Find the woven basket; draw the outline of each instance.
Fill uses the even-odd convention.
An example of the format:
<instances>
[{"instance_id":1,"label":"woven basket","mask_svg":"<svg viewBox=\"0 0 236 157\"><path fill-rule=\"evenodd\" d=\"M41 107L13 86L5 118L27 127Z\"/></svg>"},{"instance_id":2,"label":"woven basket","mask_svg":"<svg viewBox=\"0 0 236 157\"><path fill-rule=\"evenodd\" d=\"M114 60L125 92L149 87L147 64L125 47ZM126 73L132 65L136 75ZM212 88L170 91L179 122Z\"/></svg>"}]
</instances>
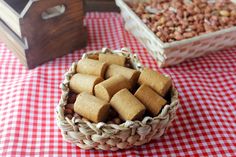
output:
<instances>
[{"instance_id":1,"label":"woven basket","mask_svg":"<svg viewBox=\"0 0 236 157\"><path fill-rule=\"evenodd\" d=\"M126 121L122 124L118 125L114 124L108 124L101 122L97 123L93 123L83 119L79 116L74 117L70 119L64 116L64 110L66 105L69 91L69 83L70 79L76 72L76 68L77 62L72 64L69 70L65 75L65 79L61 85L62 93L61 98L56 110L57 116L57 123L65 140L75 144L83 149L95 149L110 150L115 151L121 149L126 149L134 146L138 146L147 143L153 139L161 136L165 131L175 117L177 109L179 105L178 96L177 90L172 86L171 93L171 97L170 104L166 104L159 115L155 117L144 117L142 121ZM141 70L142 66L137 56L132 54L125 48L124 49L111 51L108 49L104 49L100 52L96 51L85 53L81 58L87 58L88 56L100 53L112 53L120 55L126 56L129 60L134 69Z\"/></svg>"},{"instance_id":2,"label":"woven basket","mask_svg":"<svg viewBox=\"0 0 236 157\"><path fill-rule=\"evenodd\" d=\"M125 28L130 32L144 45L151 55L155 58L157 62L159 67L164 67L177 64L187 59L192 58L198 57L204 55L209 52L215 52L218 50L234 46L236 45L236 27L233 27L215 32L205 34L191 38L179 41L175 41L170 43L164 43L150 30L126 3L127 2L136 2L149 1L147 0L116 0L116 4L120 7L122 16L125 22ZM235 0L232 2L236 2Z\"/></svg>"}]
</instances>

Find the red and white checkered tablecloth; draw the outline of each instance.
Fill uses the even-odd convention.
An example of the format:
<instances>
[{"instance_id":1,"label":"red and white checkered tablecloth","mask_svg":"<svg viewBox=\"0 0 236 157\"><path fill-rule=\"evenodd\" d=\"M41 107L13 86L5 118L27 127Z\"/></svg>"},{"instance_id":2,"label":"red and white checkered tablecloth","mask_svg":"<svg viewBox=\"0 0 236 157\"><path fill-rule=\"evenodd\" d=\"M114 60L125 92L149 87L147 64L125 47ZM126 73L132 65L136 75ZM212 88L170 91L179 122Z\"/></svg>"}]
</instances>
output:
<instances>
[{"instance_id":1,"label":"red and white checkered tablecloth","mask_svg":"<svg viewBox=\"0 0 236 157\"><path fill-rule=\"evenodd\" d=\"M0 156L101 156L155 156L157 155L164 156L236 156L236 47L185 62L178 66L162 69L158 69L156 63L143 47L135 40L133 36L124 30L122 20L119 14L115 13L91 13L86 16L85 22L89 33L88 46L84 49L54 60L32 70L28 70L20 64L18 59L5 47L4 43L0 43ZM182 105L177 112L177 117L172 126L164 136L145 145L127 150L112 152L93 150L83 150L63 140L59 129L56 124L55 116L55 108L59 100L61 92L59 86L63 79L63 75L69 67L73 61L80 59L82 53L88 50L100 49L103 47L108 47L114 49L118 49L125 46L130 47L133 52L138 54L143 64L154 69L170 74L180 94L179 98Z\"/></svg>"}]
</instances>

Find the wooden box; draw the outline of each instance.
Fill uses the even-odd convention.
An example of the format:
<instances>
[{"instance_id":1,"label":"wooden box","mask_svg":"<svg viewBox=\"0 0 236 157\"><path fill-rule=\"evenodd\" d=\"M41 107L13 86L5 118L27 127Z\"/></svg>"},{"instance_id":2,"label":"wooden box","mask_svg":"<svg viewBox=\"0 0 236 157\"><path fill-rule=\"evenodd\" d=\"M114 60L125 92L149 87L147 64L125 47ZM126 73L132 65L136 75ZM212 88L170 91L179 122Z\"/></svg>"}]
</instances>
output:
<instances>
[{"instance_id":1,"label":"wooden box","mask_svg":"<svg viewBox=\"0 0 236 157\"><path fill-rule=\"evenodd\" d=\"M45 62L64 55L72 51L85 46L87 37L86 30L83 24L84 9L83 8L83 0L52 0L48 1L44 0L2 0L0 3L0 39L5 42L9 49L19 58L21 62L29 68L33 68Z\"/></svg>"}]
</instances>

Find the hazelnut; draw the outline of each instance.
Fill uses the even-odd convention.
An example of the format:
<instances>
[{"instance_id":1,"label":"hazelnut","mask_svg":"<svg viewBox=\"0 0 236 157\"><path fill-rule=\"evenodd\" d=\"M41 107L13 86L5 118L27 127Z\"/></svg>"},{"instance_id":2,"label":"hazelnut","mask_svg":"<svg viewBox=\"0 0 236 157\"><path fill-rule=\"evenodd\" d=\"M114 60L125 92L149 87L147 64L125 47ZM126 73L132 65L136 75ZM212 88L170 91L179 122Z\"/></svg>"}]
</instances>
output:
<instances>
[{"instance_id":1,"label":"hazelnut","mask_svg":"<svg viewBox=\"0 0 236 157\"><path fill-rule=\"evenodd\" d=\"M231 16L236 17L236 10L232 10L230 13Z\"/></svg>"},{"instance_id":2,"label":"hazelnut","mask_svg":"<svg viewBox=\"0 0 236 157\"><path fill-rule=\"evenodd\" d=\"M195 35L191 32L186 32L182 35L186 38L190 38L194 36Z\"/></svg>"},{"instance_id":3,"label":"hazelnut","mask_svg":"<svg viewBox=\"0 0 236 157\"><path fill-rule=\"evenodd\" d=\"M226 25L224 24L229 22L229 18L227 17L221 17L220 19L220 23L223 25Z\"/></svg>"},{"instance_id":4,"label":"hazelnut","mask_svg":"<svg viewBox=\"0 0 236 157\"><path fill-rule=\"evenodd\" d=\"M71 93L73 92L69 93L67 101L69 103L74 103L76 99L77 95L76 93Z\"/></svg>"},{"instance_id":5,"label":"hazelnut","mask_svg":"<svg viewBox=\"0 0 236 157\"><path fill-rule=\"evenodd\" d=\"M196 13L200 13L202 11L197 7L198 6L194 7L194 12Z\"/></svg>"},{"instance_id":6,"label":"hazelnut","mask_svg":"<svg viewBox=\"0 0 236 157\"><path fill-rule=\"evenodd\" d=\"M154 23L153 26L156 27L160 25L160 23L158 21Z\"/></svg>"},{"instance_id":7,"label":"hazelnut","mask_svg":"<svg viewBox=\"0 0 236 157\"><path fill-rule=\"evenodd\" d=\"M121 119L119 118L114 118L113 121L115 124L120 124L121 123Z\"/></svg>"},{"instance_id":8,"label":"hazelnut","mask_svg":"<svg viewBox=\"0 0 236 157\"><path fill-rule=\"evenodd\" d=\"M191 25L188 27L192 30L196 30L197 28L197 26L195 25Z\"/></svg>"},{"instance_id":9,"label":"hazelnut","mask_svg":"<svg viewBox=\"0 0 236 157\"><path fill-rule=\"evenodd\" d=\"M211 13L212 10L211 7L207 6L204 11L206 15L206 13Z\"/></svg>"},{"instance_id":10,"label":"hazelnut","mask_svg":"<svg viewBox=\"0 0 236 157\"><path fill-rule=\"evenodd\" d=\"M166 24L166 26L171 27L175 26L173 25L175 24L171 21L168 21Z\"/></svg>"},{"instance_id":11,"label":"hazelnut","mask_svg":"<svg viewBox=\"0 0 236 157\"><path fill-rule=\"evenodd\" d=\"M165 22L165 17L161 17L159 20L160 25L161 24L164 24Z\"/></svg>"},{"instance_id":12,"label":"hazelnut","mask_svg":"<svg viewBox=\"0 0 236 157\"><path fill-rule=\"evenodd\" d=\"M158 37L162 36L162 33L158 31L156 34Z\"/></svg>"},{"instance_id":13,"label":"hazelnut","mask_svg":"<svg viewBox=\"0 0 236 157\"><path fill-rule=\"evenodd\" d=\"M168 39L164 36L160 36L161 41L166 42L167 40Z\"/></svg>"},{"instance_id":14,"label":"hazelnut","mask_svg":"<svg viewBox=\"0 0 236 157\"><path fill-rule=\"evenodd\" d=\"M169 8L171 6L167 3L163 3L163 7L162 5L163 9L165 9L165 10Z\"/></svg>"},{"instance_id":15,"label":"hazelnut","mask_svg":"<svg viewBox=\"0 0 236 157\"><path fill-rule=\"evenodd\" d=\"M203 20L204 19L204 15L203 14L199 14L197 15L199 20Z\"/></svg>"},{"instance_id":16,"label":"hazelnut","mask_svg":"<svg viewBox=\"0 0 236 157\"><path fill-rule=\"evenodd\" d=\"M175 33L175 38L176 40L180 40L184 39L184 35L183 37L180 33L176 32Z\"/></svg>"},{"instance_id":17,"label":"hazelnut","mask_svg":"<svg viewBox=\"0 0 236 157\"><path fill-rule=\"evenodd\" d=\"M226 10L222 10L218 13L220 13L220 15L226 17L230 16L230 12Z\"/></svg>"},{"instance_id":18,"label":"hazelnut","mask_svg":"<svg viewBox=\"0 0 236 157\"><path fill-rule=\"evenodd\" d=\"M169 33L169 38L175 38L175 36L172 32L170 35Z\"/></svg>"},{"instance_id":19,"label":"hazelnut","mask_svg":"<svg viewBox=\"0 0 236 157\"><path fill-rule=\"evenodd\" d=\"M74 110L74 104L72 103L70 103L66 105L65 108L67 108L73 110Z\"/></svg>"},{"instance_id":20,"label":"hazelnut","mask_svg":"<svg viewBox=\"0 0 236 157\"><path fill-rule=\"evenodd\" d=\"M189 16L191 17L188 17L188 21L191 22L195 21L194 20L193 16Z\"/></svg>"},{"instance_id":21,"label":"hazelnut","mask_svg":"<svg viewBox=\"0 0 236 157\"><path fill-rule=\"evenodd\" d=\"M67 108L64 110L65 114L72 114L73 112L73 110L69 108Z\"/></svg>"},{"instance_id":22,"label":"hazelnut","mask_svg":"<svg viewBox=\"0 0 236 157\"><path fill-rule=\"evenodd\" d=\"M196 25L197 29L198 32L203 32L204 30L204 28L202 24L198 24Z\"/></svg>"}]
</instances>

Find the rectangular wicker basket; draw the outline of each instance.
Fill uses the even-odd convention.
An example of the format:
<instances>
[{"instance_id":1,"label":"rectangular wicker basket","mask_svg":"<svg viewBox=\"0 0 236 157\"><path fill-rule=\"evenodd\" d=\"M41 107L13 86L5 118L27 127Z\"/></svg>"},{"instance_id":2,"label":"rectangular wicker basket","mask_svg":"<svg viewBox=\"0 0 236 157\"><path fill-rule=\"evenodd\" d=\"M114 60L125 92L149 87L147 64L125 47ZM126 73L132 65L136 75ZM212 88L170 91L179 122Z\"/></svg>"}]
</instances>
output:
<instances>
[{"instance_id":1,"label":"rectangular wicker basket","mask_svg":"<svg viewBox=\"0 0 236 157\"><path fill-rule=\"evenodd\" d=\"M187 59L198 57L206 54L209 52L215 52L218 50L230 47L236 45L236 27L233 27L226 29L210 33L208 33L198 36L192 38L186 39L180 41L176 41L169 43L164 43L150 30L126 3L127 2L137 2L148 1L146 0L116 0L116 4L120 7L122 16L124 20L125 24L125 28L135 36L146 48L151 55L155 58L157 62L159 67L165 67L178 64L182 62ZM233 0L234 4L236 2Z\"/></svg>"}]
</instances>

